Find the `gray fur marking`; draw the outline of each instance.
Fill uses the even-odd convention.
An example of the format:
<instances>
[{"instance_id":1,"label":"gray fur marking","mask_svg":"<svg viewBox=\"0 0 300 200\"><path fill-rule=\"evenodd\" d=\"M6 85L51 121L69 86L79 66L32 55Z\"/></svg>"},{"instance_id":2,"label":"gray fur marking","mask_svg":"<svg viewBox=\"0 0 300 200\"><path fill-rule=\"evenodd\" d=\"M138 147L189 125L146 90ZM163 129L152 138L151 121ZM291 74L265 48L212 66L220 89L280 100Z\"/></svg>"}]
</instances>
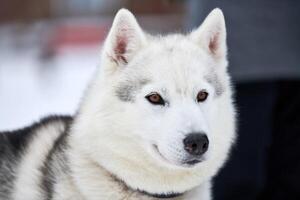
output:
<instances>
[{"instance_id":1,"label":"gray fur marking","mask_svg":"<svg viewBox=\"0 0 300 200\"><path fill-rule=\"evenodd\" d=\"M9 197L12 192L13 184L15 178L15 174L14 167L15 166L18 159L10 149L10 148L9 144L0 144L1 145L0 150L0 195L0 199L10 199L10 197Z\"/></svg>"},{"instance_id":2,"label":"gray fur marking","mask_svg":"<svg viewBox=\"0 0 300 200\"><path fill-rule=\"evenodd\" d=\"M147 79L140 79L138 80L129 80L125 82L121 82L119 86L117 87L116 92L117 97L122 101L127 102L134 102L134 99L137 92L139 90L146 84L150 81Z\"/></svg>"},{"instance_id":3,"label":"gray fur marking","mask_svg":"<svg viewBox=\"0 0 300 200\"><path fill-rule=\"evenodd\" d=\"M27 148L29 147L35 135L38 134L40 128L46 126L51 126L53 122L61 122L67 126L70 122L72 118L65 116L51 116L41 120L41 121L25 128L13 131L0 132L0 200L11 200L15 182L16 178L17 170L22 160ZM66 160L64 157L59 160ZM63 156L64 154L60 155Z\"/></svg>"},{"instance_id":4,"label":"gray fur marking","mask_svg":"<svg viewBox=\"0 0 300 200\"><path fill-rule=\"evenodd\" d=\"M205 78L209 84L210 83L215 89L215 96L218 97L222 95L224 91L224 88L216 73L212 72L206 76L205 77Z\"/></svg>"},{"instance_id":5,"label":"gray fur marking","mask_svg":"<svg viewBox=\"0 0 300 200\"><path fill-rule=\"evenodd\" d=\"M58 179L65 176L69 175L70 169L69 170L68 158L66 154L67 149L69 148L68 139L69 128L71 121L71 119L67 119L65 123L65 127L63 131L60 136L56 140L46 159L43 165L40 169L42 173L41 183L41 187L43 190L45 196L45 200L50 200L53 198L54 190L54 186Z\"/></svg>"}]
</instances>

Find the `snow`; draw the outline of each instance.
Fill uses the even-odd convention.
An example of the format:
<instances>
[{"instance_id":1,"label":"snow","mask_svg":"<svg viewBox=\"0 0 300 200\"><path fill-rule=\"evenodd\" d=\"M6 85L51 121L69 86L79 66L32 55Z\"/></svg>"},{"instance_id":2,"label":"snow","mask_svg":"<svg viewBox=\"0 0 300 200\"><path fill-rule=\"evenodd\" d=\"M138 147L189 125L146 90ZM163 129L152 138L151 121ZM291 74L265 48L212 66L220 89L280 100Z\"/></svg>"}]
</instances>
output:
<instances>
[{"instance_id":1,"label":"snow","mask_svg":"<svg viewBox=\"0 0 300 200\"><path fill-rule=\"evenodd\" d=\"M38 46L34 46L26 48L15 48L6 44L0 46L0 130L6 130L20 128L40 119L42 117L51 114L74 114L80 102L80 99L99 62L99 58L100 46L91 46L79 48L73 48L65 49L52 58L45 59L41 57L41 50Z\"/></svg>"}]
</instances>

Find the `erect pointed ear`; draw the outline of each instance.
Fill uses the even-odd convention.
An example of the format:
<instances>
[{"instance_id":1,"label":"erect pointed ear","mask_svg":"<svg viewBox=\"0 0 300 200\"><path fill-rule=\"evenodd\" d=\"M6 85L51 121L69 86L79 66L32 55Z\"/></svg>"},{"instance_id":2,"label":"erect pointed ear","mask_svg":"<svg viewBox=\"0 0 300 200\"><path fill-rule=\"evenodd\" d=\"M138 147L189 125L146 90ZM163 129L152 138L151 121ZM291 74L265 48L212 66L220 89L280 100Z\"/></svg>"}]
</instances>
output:
<instances>
[{"instance_id":1,"label":"erect pointed ear","mask_svg":"<svg viewBox=\"0 0 300 200\"><path fill-rule=\"evenodd\" d=\"M217 59L222 59L226 58L227 51L226 38L226 30L224 16L222 12L219 8L216 8L208 15L200 27L191 33L192 40L193 40L203 48Z\"/></svg>"},{"instance_id":2,"label":"erect pointed ear","mask_svg":"<svg viewBox=\"0 0 300 200\"><path fill-rule=\"evenodd\" d=\"M146 39L145 35L136 20L132 13L126 9L120 9L116 15L113 22L112 26L105 42L104 50L106 54L112 62L114 62L117 66L122 65L126 65L132 58L137 51L146 43Z\"/></svg>"}]
</instances>

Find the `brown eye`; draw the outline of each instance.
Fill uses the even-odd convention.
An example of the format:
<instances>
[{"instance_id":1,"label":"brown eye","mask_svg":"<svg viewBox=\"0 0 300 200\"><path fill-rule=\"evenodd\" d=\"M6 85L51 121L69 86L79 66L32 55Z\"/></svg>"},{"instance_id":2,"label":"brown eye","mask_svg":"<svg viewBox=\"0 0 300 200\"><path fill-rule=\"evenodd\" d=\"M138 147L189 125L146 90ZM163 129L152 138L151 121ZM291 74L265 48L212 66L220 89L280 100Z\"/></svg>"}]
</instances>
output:
<instances>
[{"instance_id":1,"label":"brown eye","mask_svg":"<svg viewBox=\"0 0 300 200\"><path fill-rule=\"evenodd\" d=\"M199 92L197 96L197 102L204 102L207 98L208 97L208 93L204 90L203 90Z\"/></svg>"},{"instance_id":2,"label":"brown eye","mask_svg":"<svg viewBox=\"0 0 300 200\"><path fill-rule=\"evenodd\" d=\"M165 105L165 102L161 96L157 93L152 93L148 95L147 94L146 98L149 102L155 105Z\"/></svg>"}]
</instances>

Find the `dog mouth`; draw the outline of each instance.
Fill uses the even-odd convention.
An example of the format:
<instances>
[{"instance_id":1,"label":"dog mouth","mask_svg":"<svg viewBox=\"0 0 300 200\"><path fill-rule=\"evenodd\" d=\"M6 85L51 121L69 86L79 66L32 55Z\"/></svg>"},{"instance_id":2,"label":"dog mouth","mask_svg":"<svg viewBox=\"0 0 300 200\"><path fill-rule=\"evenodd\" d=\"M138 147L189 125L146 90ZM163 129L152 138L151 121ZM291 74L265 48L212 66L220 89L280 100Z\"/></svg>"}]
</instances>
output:
<instances>
[{"instance_id":1,"label":"dog mouth","mask_svg":"<svg viewBox=\"0 0 300 200\"><path fill-rule=\"evenodd\" d=\"M169 164L178 166L183 167L192 167L199 163L203 161L203 160L199 158L187 159L184 160L179 163L176 163L172 162L165 157L159 150L158 146L155 144L153 144L152 147L153 150L160 158L161 159Z\"/></svg>"},{"instance_id":2,"label":"dog mouth","mask_svg":"<svg viewBox=\"0 0 300 200\"><path fill-rule=\"evenodd\" d=\"M203 159L190 159L192 160L188 160L184 162L185 165L192 166L197 164L203 161L201 160Z\"/></svg>"},{"instance_id":3,"label":"dog mouth","mask_svg":"<svg viewBox=\"0 0 300 200\"><path fill-rule=\"evenodd\" d=\"M165 159L165 155L164 157L161 152L159 150L158 146L155 144L153 144L152 147L155 153L163 160L169 163L171 162L166 158Z\"/></svg>"}]
</instances>

